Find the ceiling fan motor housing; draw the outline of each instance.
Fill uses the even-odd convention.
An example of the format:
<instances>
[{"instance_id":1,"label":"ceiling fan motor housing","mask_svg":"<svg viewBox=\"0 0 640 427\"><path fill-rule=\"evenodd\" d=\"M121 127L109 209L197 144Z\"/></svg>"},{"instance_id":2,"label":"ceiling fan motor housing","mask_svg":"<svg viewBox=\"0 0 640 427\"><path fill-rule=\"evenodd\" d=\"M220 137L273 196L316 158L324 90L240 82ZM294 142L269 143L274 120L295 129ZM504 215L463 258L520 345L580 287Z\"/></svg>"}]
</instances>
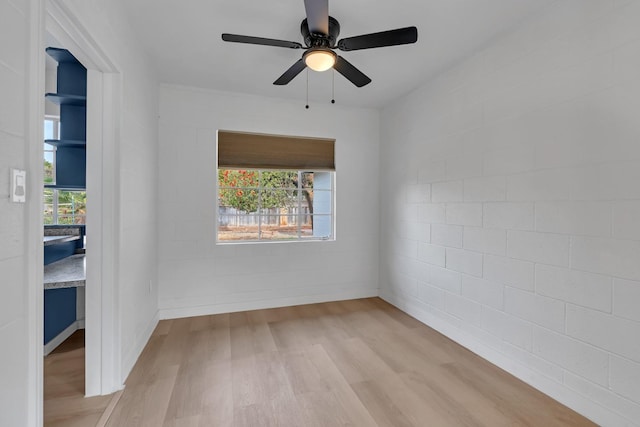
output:
<instances>
[{"instance_id":1,"label":"ceiling fan motor housing","mask_svg":"<svg viewBox=\"0 0 640 427\"><path fill-rule=\"evenodd\" d=\"M301 24L301 32L304 42L307 47L324 47L335 48L340 31L340 23L334 18L329 15L329 35L313 33L311 33L308 26L307 19L304 19Z\"/></svg>"}]
</instances>

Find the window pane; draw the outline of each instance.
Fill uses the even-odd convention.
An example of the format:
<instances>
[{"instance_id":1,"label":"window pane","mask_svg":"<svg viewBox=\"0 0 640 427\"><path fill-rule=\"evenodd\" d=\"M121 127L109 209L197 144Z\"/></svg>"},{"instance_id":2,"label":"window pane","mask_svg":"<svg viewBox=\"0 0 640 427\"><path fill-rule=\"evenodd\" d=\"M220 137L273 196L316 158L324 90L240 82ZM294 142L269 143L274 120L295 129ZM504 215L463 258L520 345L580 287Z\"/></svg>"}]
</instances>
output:
<instances>
[{"instance_id":1,"label":"window pane","mask_svg":"<svg viewBox=\"0 0 640 427\"><path fill-rule=\"evenodd\" d=\"M55 121L46 119L44 122L44 139L56 139L55 136L54 132L55 126L54 127L54 122Z\"/></svg>"},{"instance_id":2,"label":"window pane","mask_svg":"<svg viewBox=\"0 0 640 427\"><path fill-rule=\"evenodd\" d=\"M327 190L315 190L313 194L313 200L312 204L313 208L313 214L331 214L332 210L332 193Z\"/></svg>"},{"instance_id":3,"label":"window pane","mask_svg":"<svg viewBox=\"0 0 640 427\"><path fill-rule=\"evenodd\" d=\"M50 189L45 189L43 197L44 199L44 224L49 225L54 224L54 211L53 196L54 190Z\"/></svg>"},{"instance_id":4,"label":"window pane","mask_svg":"<svg viewBox=\"0 0 640 427\"><path fill-rule=\"evenodd\" d=\"M298 179L298 171L276 170L268 170L266 171L261 171L260 178L260 183L262 188L287 189L296 189L298 185L297 181Z\"/></svg>"},{"instance_id":5,"label":"window pane","mask_svg":"<svg viewBox=\"0 0 640 427\"><path fill-rule=\"evenodd\" d=\"M313 189L314 187L314 172L302 172L301 175L302 179L301 188L309 189Z\"/></svg>"},{"instance_id":6,"label":"window pane","mask_svg":"<svg viewBox=\"0 0 640 427\"><path fill-rule=\"evenodd\" d=\"M58 207L57 211L58 215L58 224L86 224L86 192L66 191L58 191Z\"/></svg>"},{"instance_id":7,"label":"window pane","mask_svg":"<svg viewBox=\"0 0 640 427\"><path fill-rule=\"evenodd\" d=\"M257 215L245 214L239 211L232 213L233 208L227 209L221 210L227 213L219 216L218 235L218 240L257 240L258 238L259 219Z\"/></svg>"},{"instance_id":8,"label":"window pane","mask_svg":"<svg viewBox=\"0 0 640 427\"><path fill-rule=\"evenodd\" d=\"M313 215L313 221L312 236L316 238L330 238L332 235L333 226L332 221L332 215Z\"/></svg>"},{"instance_id":9,"label":"window pane","mask_svg":"<svg viewBox=\"0 0 640 427\"><path fill-rule=\"evenodd\" d=\"M48 144L44 144L44 184L55 184L55 163L54 165L55 154L54 147Z\"/></svg>"},{"instance_id":10,"label":"window pane","mask_svg":"<svg viewBox=\"0 0 640 427\"><path fill-rule=\"evenodd\" d=\"M254 170L242 170L220 169L218 172L218 180L219 188L257 188L259 182L258 180L259 172Z\"/></svg>"},{"instance_id":11,"label":"window pane","mask_svg":"<svg viewBox=\"0 0 640 427\"><path fill-rule=\"evenodd\" d=\"M297 203L297 193L295 190L287 189L262 189L260 192L260 202L263 213L280 213L278 212L274 212L271 210L285 210L296 205ZM268 210L268 212L263 211Z\"/></svg>"},{"instance_id":12,"label":"window pane","mask_svg":"<svg viewBox=\"0 0 640 427\"><path fill-rule=\"evenodd\" d=\"M266 240L284 240L297 239L298 233L297 216L281 215L262 215L261 217L260 238Z\"/></svg>"}]
</instances>

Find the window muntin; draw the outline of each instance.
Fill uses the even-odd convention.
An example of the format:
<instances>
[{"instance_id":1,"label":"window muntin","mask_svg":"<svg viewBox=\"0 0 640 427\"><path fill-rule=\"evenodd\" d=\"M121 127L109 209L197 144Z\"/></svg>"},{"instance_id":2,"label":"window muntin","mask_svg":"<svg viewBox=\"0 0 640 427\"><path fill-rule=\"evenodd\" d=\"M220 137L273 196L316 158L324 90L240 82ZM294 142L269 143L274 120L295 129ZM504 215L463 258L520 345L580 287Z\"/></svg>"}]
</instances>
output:
<instances>
[{"instance_id":1,"label":"window muntin","mask_svg":"<svg viewBox=\"0 0 640 427\"><path fill-rule=\"evenodd\" d=\"M326 240L333 239L333 171L307 171L263 169L229 169L219 168L218 173L218 215L217 238L218 243L241 242L274 241Z\"/></svg>"}]
</instances>

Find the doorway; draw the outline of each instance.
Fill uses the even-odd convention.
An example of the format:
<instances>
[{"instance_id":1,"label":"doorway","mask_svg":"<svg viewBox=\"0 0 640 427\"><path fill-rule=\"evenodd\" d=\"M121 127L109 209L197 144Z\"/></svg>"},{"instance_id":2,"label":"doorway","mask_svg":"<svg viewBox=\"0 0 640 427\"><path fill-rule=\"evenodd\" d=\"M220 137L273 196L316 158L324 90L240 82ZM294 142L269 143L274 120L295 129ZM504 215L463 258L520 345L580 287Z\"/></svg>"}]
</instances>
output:
<instances>
[{"instance_id":1,"label":"doorway","mask_svg":"<svg viewBox=\"0 0 640 427\"><path fill-rule=\"evenodd\" d=\"M116 154L118 150L119 134L121 78L116 67L82 24L60 0L50 0L46 6L45 32L73 55L87 70L86 137L86 181L87 203L86 227L90 232L86 242L85 329L85 397L110 394L122 388L120 368L120 328L118 316L116 248L117 236L117 179ZM38 328L43 328L43 322L39 322Z\"/></svg>"}]
</instances>

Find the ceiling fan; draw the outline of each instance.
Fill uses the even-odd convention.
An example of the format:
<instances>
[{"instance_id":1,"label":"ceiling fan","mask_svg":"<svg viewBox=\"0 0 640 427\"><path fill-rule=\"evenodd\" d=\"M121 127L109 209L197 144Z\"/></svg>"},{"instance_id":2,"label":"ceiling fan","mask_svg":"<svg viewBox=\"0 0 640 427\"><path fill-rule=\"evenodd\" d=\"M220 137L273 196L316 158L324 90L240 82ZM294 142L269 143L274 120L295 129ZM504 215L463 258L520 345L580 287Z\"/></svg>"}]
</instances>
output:
<instances>
[{"instance_id":1,"label":"ceiling fan","mask_svg":"<svg viewBox=\"0 0 640 427\"><path fill-rule=\"evenodd\" d=\"M417 39L417 27L409 27L357 36L337 40L340 30L339 22L334 18L328 15L328 0L304 0L307 18L301 22L301 31L305 46L298 42L223 33L222 41L291 48L305 50L301 58L275 81L274 85L286 85L307 67L315 71L324 71L333 68L358 87L366 86L372 80L342 57L336 54L333 50L349 51L399 45L415 43Z\"/></svg>"}]
</instances>

